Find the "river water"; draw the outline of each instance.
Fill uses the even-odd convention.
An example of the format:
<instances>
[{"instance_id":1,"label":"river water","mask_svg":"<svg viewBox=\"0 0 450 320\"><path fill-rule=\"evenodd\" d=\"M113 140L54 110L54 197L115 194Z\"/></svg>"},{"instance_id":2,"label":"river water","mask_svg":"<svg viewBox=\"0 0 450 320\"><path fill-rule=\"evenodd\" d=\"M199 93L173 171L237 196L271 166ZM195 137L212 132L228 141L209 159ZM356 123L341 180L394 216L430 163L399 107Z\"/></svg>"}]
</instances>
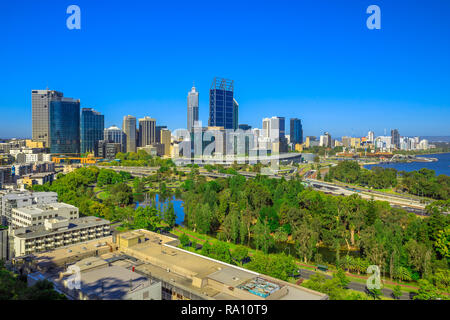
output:
<instances>
[{"instance_id":1,"label":"river water","mask_svg":"<svg viewBox=\"0 0 450 320\"><path fill-rule=\"evenodd\" d=\"M370 169L375 166L379 166L385 168L393 168L399 171L407 171L407 172L420 170L421 168L425 168L433 170L436 172L436 175L440 175L442 174L450 176L450 153L445 153L441 154L434 154L419 156L418 157L432 158L436 158L439 160L435 162L413 162L407 163L403 162L395 163L383 164L367 165L363 167Z\"/></svg>"},{"instance_id":2,"label":"river water","mask_svg":"<svg viewBox=\"0 0 450 320\"><path fill-rule=\"evenodd\" d=\"M176 216L176 224L183 225L185 216L183 205L183 201L175 198L175 196L171 196L167 199L163 199L159 194L146 194L143 200L136 203L136 207L140 206L143 207L150 206L155 203L157 210L163 211L164 204L168 205L169 202L172 202Z\"/></svg>"}]
</instances>

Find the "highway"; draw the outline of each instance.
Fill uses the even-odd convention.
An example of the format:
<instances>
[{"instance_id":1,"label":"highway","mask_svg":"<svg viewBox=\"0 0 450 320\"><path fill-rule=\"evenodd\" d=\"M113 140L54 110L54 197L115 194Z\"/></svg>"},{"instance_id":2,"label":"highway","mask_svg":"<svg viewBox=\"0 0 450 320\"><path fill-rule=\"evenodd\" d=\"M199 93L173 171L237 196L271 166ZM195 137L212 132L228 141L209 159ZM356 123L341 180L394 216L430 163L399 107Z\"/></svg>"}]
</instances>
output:
<instances>
[{"instance_id":1,"label":"highway","mask_svg":"<svg viewBox=\"0 0 450 320\"><path fill-rule=\"evenodd\" d=\"M425 204L419 202L419 201L409 198L378 192L369 191L352 187L353 188L346 187L331 183L320 181L313 179L307 178L303 180L314 189L322 191L326 193L337 195L341 195L348 196L353 194L357 194L364 199L372 199L380 201L385 201L389 202L392 207L402 208L410 212L420 215L426 215L425 208Z\"/></svg>"}]
</instances>

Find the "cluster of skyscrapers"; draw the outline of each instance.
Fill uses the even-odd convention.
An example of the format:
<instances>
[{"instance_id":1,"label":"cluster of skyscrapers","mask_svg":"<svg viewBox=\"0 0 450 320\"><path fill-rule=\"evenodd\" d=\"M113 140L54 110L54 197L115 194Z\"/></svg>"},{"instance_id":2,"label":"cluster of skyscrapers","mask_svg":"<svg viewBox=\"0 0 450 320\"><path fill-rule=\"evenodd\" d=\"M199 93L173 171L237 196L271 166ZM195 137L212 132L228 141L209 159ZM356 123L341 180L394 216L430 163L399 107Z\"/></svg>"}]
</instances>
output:
<instances>
[{"instance_id":1,"label":"cluster of skyscrapers","mask_svg":"<svg viewBox=\"0 0 450 320\"><path fill-rule=\"evenodd\" d=\"M209 115L207 127L202 127L199 117L199 93L194 85L188 94L187 109L187 139L192 144L188 148L196 155L200 154L204 156L206 151L206 156L220 156L252 153L257 155L261 151L272 153L278 153L287 152L290 144L293 150L295 144L303 143L303 132L301 120L297 118L291 118L290 135L286 135L285 124L285 117L264 118L262 122L263 129L253 128L247 124L239 124L239 104L234 96L234 80L215 77L209 91Z\"/></svg>"},{"instance_id":2,"label":"cluster of skyscrapers","mask_svg":"<svg viewBox=\"0 0 450 320\"><path fill-rule=\"evenodd\" d=\"M136 152L138 147L151 146L162 142L161 137L166 146L159 146L158 156L168 152L167 145L170 149L170 134L165 126L156 126L156 120L149 117L144 117L137 122L136 118L129 115L124 117L122 129L114 126L105 129L105 120L103 115L91 108L82 108L80 113L80 100L64 97L62 92L47 90L32 90L32 141L39 143L41 147L49 149L51 154L69 154L92 153L101 157L114 157L117 152Z\"/></svg>"},{"instance_id":3,"label":"cluster of skyscrapers","mask_svg":"<svg viewBox=\"0 0 450 320\"><path fill-rule=\"evenodd\" d=\"M112 159L119 152L137 152L140 148L153 155L164 156L179 155L177 143L172 143L171 133L166 126L156 126L156 119L146 116L139 119L129 114L123 118L122 129L114 125L105 129L105 120L103 115L91 108L80 108L80 100L65 97L61 91L47 90L32 90L32 118L33 130L32 141L38 143L40 147L46 148L53 154L77 154L92 153L98 157ZM187 136L189 141L194 131L199 129L204 132L209 131L214 131L215 153L222 153L219 143L226 143L226 138L218 139L219 134L226 132L244 131L253 136L246 137L253 142L247 144L247 153L249 148L265 149L271 152L287 152L289 143L293 146L303 143L303 133L301 120L293 117L290 122L290 135L286 135L284 117L263 118L263 129L252 129L248 124L239 124L239 105L234 96L234 80L215 77L209 91L209 112L208 127L202 128L199 119L199 93L194 84L187 96Z\"/></svg>"}]
</instances>

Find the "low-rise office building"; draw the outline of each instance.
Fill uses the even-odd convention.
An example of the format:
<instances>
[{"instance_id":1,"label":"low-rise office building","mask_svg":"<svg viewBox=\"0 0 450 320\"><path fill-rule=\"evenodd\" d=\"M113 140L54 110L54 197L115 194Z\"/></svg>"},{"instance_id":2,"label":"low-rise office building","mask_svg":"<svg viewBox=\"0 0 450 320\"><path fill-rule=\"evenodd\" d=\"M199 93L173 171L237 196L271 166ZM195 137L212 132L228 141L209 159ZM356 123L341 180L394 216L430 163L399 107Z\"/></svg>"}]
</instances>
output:
<instances>
[{"instance_id":1,"label":"low-rise office building","mask_svg":"<svg viewBox=\"0 0 450 320\"><path fill-rule=\"evenodd\" d=\"M17 184L20 187L24 189L26 186L31 187L35 185L42 185L46 183L50 183L54 181L55 174L52 172L41 172L43 173L38 173L25 176L20 179L18 179Z\"/></svg>"},{"instance_id":2,"label":"low-rise office building","mask_svg":"<svg viewBox=\"0 0 450 320\"><path fill-rule=\"evenodd\" d=\"M48 204L40 204L31 206L12 209L11 222L11 227L14 229L25 227L43 225L45 220L60 217L70 220L79 219L79 209L72 205L64 203L50 203Z\"/></svg>"},{"instance_id":3,"label":"low-rise office building","mask_svg":"<svg viewBox=\"0 0 450 320\"><path fill-rule=\"evenodd\" d=\"M327 295L284 281L280 280L188 251L176 247L179 240L145 230L136 230L124 233L117 234L115 238L119 253L135 258L140 263L135 267L136 271L160 282L162 286L163 299L222 300L316 300L328 299Z\"/></svg>"},{"instance_id":4,"label":"low-rise office building","mask_svg":"<svg viewBox=\"0 0 450 320\"><path fill-rule=\"evenodd\" d=\"M155 288L159 288L161 298L167 300L319 300L329 299L327 295L278 279L178 248L179 241L174 238L145 230L135 230L123 233L117 233L108 237L79 244L75 244L45 252L32 254L13 259L13 268L30 274L38 272L58 285L58 289L75 299L159 299ZM67 276L75 275L72 270L68 275L67 271L75 269L70 266L75 263L80 276L81 284L79 291L67 291ZM129 284L129 279L139 279L139 275L149 279L148 294L134 290L135 286ZM109 295L109 289L112 293L118 288L101 281L109 277L115 278L122 292L119 298ZM108 269L113 266L123 267L129 271ZM92 289L82 289L85 279L87 288L92 284ZM128 278L128 286L123 282ZM145 288L145 279L141 280ZM94 272L88 276L88 272Z\"/></svg>"},{"instance_id":5,"label":"low-rise office building","mask_svg":"<svg viewBox=\"0 0 450 320\"><path fill-rule=\"evenodd\" d=\"M44 220L44 224L15 229L11 230L11 234L14 245L13 244L14 251L13 256L18 256L27 255L36 252L41 252L46 251L76 243L96 239L103 238L110 235L110 221L90 216L71 220L61 217L56 217Z\"/></svg>"},{"instance_id":6,"label":"low-rise office building","mask_svg":"<svg viewBox=\"0 0 450 320\"><path fill-rule=\"evenodd\" d=\"M96 152L95 156L101 158L112 160L116 158L116 154L122 151L123 147L121 143L112 142L107 140L101 140L97 142L97 145Z\"/></svg>"},{"instance_id":7,"label":"low-rise office building","mask_svg":"<svg viewBox=\"0 0 450 320\"><path fill-rule=\"evenodd\" d=\"M26 191L24 192L6 192L0 193L0 209L1 219L0 223L7 225L11 225L11 219L12 209L30 206L36 204L43 204L56 203L58 199L56 192L30 192Z\"/></svg>"}]
</instances>

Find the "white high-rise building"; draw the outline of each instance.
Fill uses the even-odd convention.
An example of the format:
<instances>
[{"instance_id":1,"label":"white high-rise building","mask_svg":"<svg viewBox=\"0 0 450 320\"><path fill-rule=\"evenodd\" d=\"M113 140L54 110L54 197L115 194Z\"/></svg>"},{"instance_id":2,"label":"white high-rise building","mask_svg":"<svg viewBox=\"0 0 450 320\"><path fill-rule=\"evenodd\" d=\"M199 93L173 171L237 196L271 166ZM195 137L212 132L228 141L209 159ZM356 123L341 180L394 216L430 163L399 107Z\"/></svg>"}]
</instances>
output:
<instances>
[{"instance_id":1,"label":"white high-rise building","mask_svg":"<svg viewBox=\"0 0 450 320\"><path fill-rule=\"evenodd\" d=\"M128 115L123 118L123 124L122 128L126 138L126 142L125 144L126 148L126 152L136 152L136 123L136 119L134 116Z\"/></svg>"},{"instance_id":2,"label":"white high-rise building","mask_svg":"<svg viewBox=\"0 0 450 320\"><path fill-rule=\"evenodd\" d=\"M269 138L270 138L271 126L271 119L269 118L264 118L262 122L262 137Z\"/></svg>"},{"instance_id":3,"label":"white high-rise building","mask_svg":"<svg viewBox=\"0 0 450 320\"><path fill-rule=\"evenodd\" d=\"M429 144L428 140L424 139L420 141L418 147L420 149L421 149L425 150L429 148Z\"/></svg>"},{"instance_id":4,"label":"white high-rise building","mask_svg":"<svg viewBox=\"0 0 450 320\"><path fill-rule=\"evenodd\" d=\"M369 143L373 143L374 141L374 133L373 131L369 131L367 136L367 140Z\"/></svg>"},{"instance_id":5,"label":"white high-rise building","mask_svg":"<svg viewBox=\"0 0 450 320\"><path fill-rule=\"evenodd\" d=\"M191 129L195 126L199 119L199 94L195 87L196 86L193 86L188 94L187 103L187 128L190 133Z\"/></svg>"},{"instance_id":6,"label":"white high-rise building","mask_svg":"<svg viewBox=\"0 0 450 320\"><path fill-rule=\"evenodd\" d=\"M392 137L390 136L380 136L375 139L375 147L382 150L383 151L387 151L391 150L393 146L392 143Z\"/></svg>"}]
</instances>

